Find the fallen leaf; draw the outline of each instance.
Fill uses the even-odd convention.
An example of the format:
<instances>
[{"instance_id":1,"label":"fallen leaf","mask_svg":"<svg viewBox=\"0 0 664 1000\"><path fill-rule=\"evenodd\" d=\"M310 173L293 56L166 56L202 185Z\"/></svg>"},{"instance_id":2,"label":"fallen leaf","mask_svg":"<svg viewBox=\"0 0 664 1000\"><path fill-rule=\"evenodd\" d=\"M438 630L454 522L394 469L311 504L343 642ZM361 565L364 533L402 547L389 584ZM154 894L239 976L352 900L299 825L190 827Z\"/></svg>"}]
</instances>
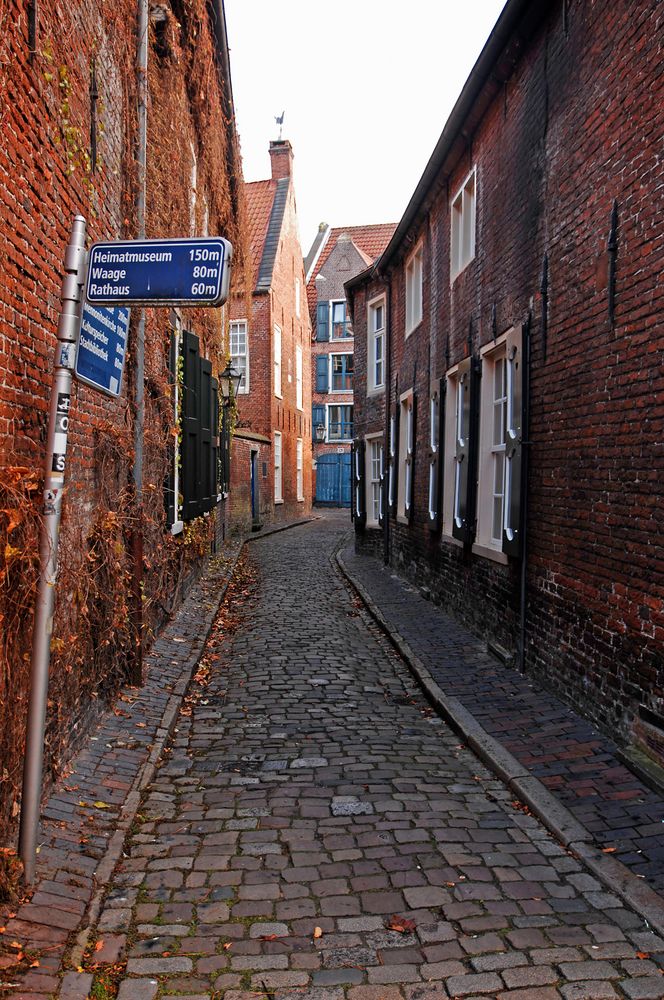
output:
<instances>
[{"instance_id":1,"label":"fallen leaf","mask_svg":"<svg viewBox=\"0 0 664 1000\"><path fill-rule=\"evenodd\" d=\"M100 800L94 802L94 806L99 809L109 809L112 807L107 803Z\"/></svg>"},{"instance_id":2,"label":"fallen leaf","mask_svg":"<svg viewBox=\"0 0 664 1000\"><path fill-rule=\"evenodd\" d=\"M39 960L35 960L31 963L30 967L33 968L41 966Z\"/></svg>"},{"instance_id":3,"label":"fallen leaf","mask_svg":"<svg viewBox=\"0 0 664 1000\"><path fill-rule=\"evenodd\" d=\"M639 959L643 960L651 958L650 953L639 951L637 952L636 953L636 957Z\"/></svg>"},{"instance_id":4,"label":"fallen leaf","mask_svg":"<svg viewBox=\"0 0 664 1000\"><path fill-rule=\"evenodd\" d=\"M387 925L387 929L397 931L401 933L408 933L414 931L416 926L415 921L393 914L390 921Z\"/></svg>"},{"instance_id":5,"label":"fallen leaf","mask_svg":"<svg viewBox=\"0 0 664 1000\"><path fill-rule=\"evenodd\" d=\"M322 937L323 933L322 929L320 927L316 926L314 929L313 934L313 938L316 939Z\"/></svg>"},{"instance_id":6,"label":"fallen leaf","mask_svg":"<svg viewBox=\"0 0 664 1000\"><path fill-rule=\"evenodd\" d=\"M230 949L232 946L232 942L227 942L223 944L223 948L226 950Z\"/></svg>"},{"instance_id":7,"label":"fallen leaf","mask_svg":"<svg viewBox=\"0 0 664 1000\"><path fill-rule=\"evenodd\" d=\"M615 847L607 847L602 849L603 854L604 853L613 853L617 850L616 849Z\"/></svg>"},{"instance_id":8,"label":"fallen leaf","mask_svg":"<svg viewBox=\"0 0 664 1000\"><path fill-rule=\"evenodd\" d=\"M104 945L104 943L103 939L101 939L96 942L95 946L95 950L96 952L102 949Z\"/></svg>"},{"instance_id":9,"label":"fallen leaf","mask_svg":"<svg viewBox=\"0 0 664 1000\"><path fill-rule=\"evenodd\" d=\"M265 941L272 941L277 939L278 935L274 934L270 934L268 935L263 935L262 934L261 939Z\"/></svg>"}]
</instances>

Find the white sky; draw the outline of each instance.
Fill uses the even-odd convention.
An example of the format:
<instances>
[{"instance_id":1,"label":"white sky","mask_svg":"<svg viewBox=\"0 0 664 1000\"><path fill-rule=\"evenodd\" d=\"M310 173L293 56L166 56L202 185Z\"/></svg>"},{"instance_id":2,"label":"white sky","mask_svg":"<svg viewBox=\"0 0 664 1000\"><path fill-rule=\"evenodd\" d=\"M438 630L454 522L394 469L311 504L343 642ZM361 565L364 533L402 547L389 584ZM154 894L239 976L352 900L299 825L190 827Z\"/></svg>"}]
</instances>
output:
<instances>
[{"instance_id":1,"label":"white sky","mask_svg":"<svg viewBox=\"0 0 664 1000\"><path fill-rule=\"evenodd\" d=\"M503 7L505 0L406 0L225 0L233 90L246 181L270 178L269 142L280 134L274 118L285 111L283 138L291 141L294 154L294 179L303 254L307 253L322 220L334 227L399 221L469 73Z\"/></svg>"}]
</instances>

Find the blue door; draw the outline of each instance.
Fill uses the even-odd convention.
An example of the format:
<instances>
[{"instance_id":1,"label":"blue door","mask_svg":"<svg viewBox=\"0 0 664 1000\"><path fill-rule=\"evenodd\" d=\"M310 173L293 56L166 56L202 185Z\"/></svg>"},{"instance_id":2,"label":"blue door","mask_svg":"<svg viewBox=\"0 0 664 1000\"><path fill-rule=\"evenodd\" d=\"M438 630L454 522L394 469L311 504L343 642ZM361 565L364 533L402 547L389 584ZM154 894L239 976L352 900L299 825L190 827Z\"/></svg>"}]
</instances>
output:
<instances>
[{"instance_id":1,"label":"blue door","mask_svg":"<svg viewBox=\"0 0 664 1000\"><path fill-rule=\"evenodd\" d=\"M329 453L320 455L317 459L316 480L316 503L332 506L350 507L351 493L351 456L349 451L342 453Z\"/></svg>"}]
</instances>

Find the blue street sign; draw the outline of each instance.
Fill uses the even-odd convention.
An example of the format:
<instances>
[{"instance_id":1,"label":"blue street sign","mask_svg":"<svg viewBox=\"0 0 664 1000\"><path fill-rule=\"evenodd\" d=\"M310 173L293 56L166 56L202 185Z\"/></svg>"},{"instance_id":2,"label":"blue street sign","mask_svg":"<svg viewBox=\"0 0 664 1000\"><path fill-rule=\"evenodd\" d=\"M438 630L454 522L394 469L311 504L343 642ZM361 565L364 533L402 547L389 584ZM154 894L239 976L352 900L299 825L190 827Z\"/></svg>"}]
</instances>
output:
<instances>
[{"instance_id":1,"label":"blue street sign","mask_svg":"<svg viewBox=\"0 0 664 1000\"><path fill-rule=\"evenodd\" d=\"M230 281L231 243L220 237L208 238L135 241L95 244L90 248L86 294L87 302L105 304L141 303L154 305L215 306L223 304L228 296Z\"/></svg>"},{"instance_id":2,"label":"blue street sign","mask_svg":"<svg viewBox=\"0 0 664 1000\"><path fill-rule=\"evenodd\" d=\"M79 380L111 396L120 395L126 349L130 310L122 307L109 308L84 303L82 311L75 374Z\"/></svg>"}]
</instances>

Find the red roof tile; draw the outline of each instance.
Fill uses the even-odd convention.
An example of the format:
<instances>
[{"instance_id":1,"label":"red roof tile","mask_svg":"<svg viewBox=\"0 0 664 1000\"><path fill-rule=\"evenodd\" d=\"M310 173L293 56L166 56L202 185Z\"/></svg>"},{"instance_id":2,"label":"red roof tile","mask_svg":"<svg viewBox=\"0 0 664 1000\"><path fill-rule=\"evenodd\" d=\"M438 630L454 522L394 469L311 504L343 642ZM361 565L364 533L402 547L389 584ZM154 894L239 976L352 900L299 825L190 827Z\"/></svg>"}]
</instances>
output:
<instances>
[{"instance_id":1,"label":"red roof tile","mask_svg":"<svg viewBox=\"0 0 664 1000\"><path fill-rule=\"evenodd\" d=\"M245 183L245 187L250 244L250 251L253 270L255 278L258 271L262 257L274 199L277 188L277 182L271 179Z\"/></svg>"},{"instance_id":2,"label":"red roof tile","mask_svg":"<svg viewBox=\"0 0 664 1000\"><path fill-rule=\"evenodd\" d=\"M361 255L365 258L368 266L380 256L387 246L396 228L397 223L385 223L375 225L340 227L331 229L327 240L312 272L307 285L307 295L310 312L314 310L316 302L316 293L315 278L342 234L348 234Z\"/></svg>"}]
</instances>

